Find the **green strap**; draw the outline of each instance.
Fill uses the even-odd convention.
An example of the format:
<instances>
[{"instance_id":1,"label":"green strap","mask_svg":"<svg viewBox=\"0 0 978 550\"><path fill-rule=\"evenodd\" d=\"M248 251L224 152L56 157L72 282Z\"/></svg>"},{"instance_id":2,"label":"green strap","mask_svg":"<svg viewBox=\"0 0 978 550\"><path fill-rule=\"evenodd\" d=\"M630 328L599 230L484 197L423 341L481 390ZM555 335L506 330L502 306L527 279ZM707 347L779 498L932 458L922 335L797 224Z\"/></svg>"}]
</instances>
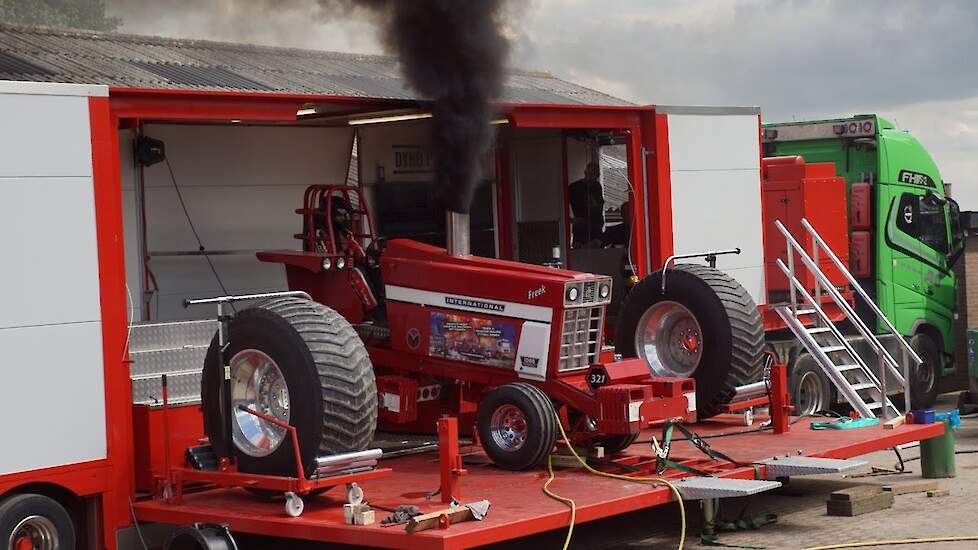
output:
<instances>
[{"instance_id":1,"label":"green strap","mask_svg":"<svg viewBox=\"0 0 978 550\"><path fill-rule=\"evenodd\" d=\"M738 462L725 454L712 448L703 438L680 423L676 423L672 421L666 421L663 429L661 446L653 436L652 446L657 458L656 472L661 475L668 467L696 475L707 476L713 475L707 472L669 460L672 438L674 429L678 429L692 445L713 460L730 462L738 466L745 466L745 464Z\"/></svg>"}]
</instances>

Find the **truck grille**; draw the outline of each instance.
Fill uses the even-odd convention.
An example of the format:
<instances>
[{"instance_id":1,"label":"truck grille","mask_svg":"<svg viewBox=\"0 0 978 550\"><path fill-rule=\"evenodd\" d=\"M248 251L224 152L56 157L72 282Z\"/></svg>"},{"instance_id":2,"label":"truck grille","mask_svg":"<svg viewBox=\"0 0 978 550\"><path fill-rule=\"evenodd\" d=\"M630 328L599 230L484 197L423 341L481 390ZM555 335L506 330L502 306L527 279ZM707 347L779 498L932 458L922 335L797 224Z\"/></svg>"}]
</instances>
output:
<instances>
[{"instance_id":1,"label":"truck grille","mask_svg":"<svg viewBox=\"0 0 978 550\"><path fill-rule=\"evenodd\" d=\"M582 302L585 304L589 304L595 302L597 282L595 281L589 281L584 283L583 287L582 298Z\"/></svg>"},{"instance_id":2,"label":"truck grille","mask_svg":"<svg viewBox=\"0 0 978 550\"><path fill-rule=\"evenodd\" d=\"M586 368L596 362L597 356L600 346L602 323L603 307L565 309L563 321L560 354L558 371L568 371Z\"/></svg>"}]
</instances>

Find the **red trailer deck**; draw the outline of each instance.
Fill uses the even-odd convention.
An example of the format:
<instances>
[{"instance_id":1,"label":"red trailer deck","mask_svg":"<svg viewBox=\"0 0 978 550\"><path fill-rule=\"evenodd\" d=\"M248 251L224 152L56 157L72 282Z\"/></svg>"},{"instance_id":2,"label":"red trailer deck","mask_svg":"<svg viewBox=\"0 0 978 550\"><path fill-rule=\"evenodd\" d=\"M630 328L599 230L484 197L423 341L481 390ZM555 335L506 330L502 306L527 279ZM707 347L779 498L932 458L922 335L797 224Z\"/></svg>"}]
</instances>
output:
<instances>
[{"instance_id":1,"label":"red trailer deck","mask_svg":"<svg viewBox=\"0 0 978 550\"><path fill-rule=\"evenodd\" d=\"M381 527L379 523L371 526L345 525L343 515L344 491L336 490L317 498L308 498L304 514L298 518L287 517L282 504L259 501L239 489L214 489L186 495L180 505L169 505L159 500L144 500L134 504L139 521L178 524L201 522L228 523L232 531L271 536L282 536L327 542L388 548L455 549L501 542L566 526L570 516L567 507L547 497L541 490L547 475L545 470L518 472L500 470L484 461L484 455L474 450L464 458L468 474L462 477L460 498L463 504L485 499L493 503L489 513L482 521L471 521L408 535L403 526ZM905 425L886 430L882 426L848 430L817 431L809 429L810 418L796 422L788 433L776 436L770 430L709 439L711 446L743 464L785 454L830 458L849 458L942 434L943 424ZM670 502L674 498L666 486L638 482L632 483L603 478L575 469L556 470L557 480L550 486L556 493L576 500L578 524ZM390 508L403 504L415 504L426 513L445 508L437 499L427 504L423 496L436 490L439 484L438 455L431 453L384 460L384 466L394 469L392 477L362 483L368 502ZM738 415L724 415L695 425L696 432L701 436L745 430ZM698 461L707 458L685 441L675 441L670 459ZM754 479L755 468L730 466L716 473L720 477ZM649 457L652 453L648 445L636 444L628 451L631 455ZM667 479L687 476L670 469ZM650 430L642 439L646 440L659 433Z\"/></svg>"}]
</instances>

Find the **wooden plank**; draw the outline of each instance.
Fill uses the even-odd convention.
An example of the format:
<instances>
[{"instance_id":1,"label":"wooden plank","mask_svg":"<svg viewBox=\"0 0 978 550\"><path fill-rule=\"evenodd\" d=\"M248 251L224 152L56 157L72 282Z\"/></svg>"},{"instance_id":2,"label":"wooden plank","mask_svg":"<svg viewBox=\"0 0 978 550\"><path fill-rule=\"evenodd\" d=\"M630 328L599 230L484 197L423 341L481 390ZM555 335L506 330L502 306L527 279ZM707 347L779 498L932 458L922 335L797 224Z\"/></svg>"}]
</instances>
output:
<instances>
[{"instance_id":1,"label":"wooden plank","mask_svg":"<svg viewBox=\"0 0 978 550\"><path fill-rule=\"evenodd\" d=\"M938 481L933 480L921 480L917 481L914 481L898 483L890 485L884 485L882 490L890 492L896 495L925 492L939 489Z\"/></svg>"},{"instance_id":2,"label":"wooden plank","mask_svg":"<svg viewBox=\"0 0 978 550\"><path fill-rule=\"evenodd\" d=\"M883 429L893 429L906 423L906 416L902 415L888 421L883 424Z\"/></svg>"},{"instance_id":3,"label":"wooden plank","mask_svg":"<svg viewBox=\"0 0 978 550\"><path fill-rule=\"evenodd\" d=\"M830 500L837 501L852 501L861 499L880 494L884 490L878 485L866 484L852 487L834 492L830 494Z\"/></svg>"},{"instance_id":4,"label":"wooden plank","mask_svg":"<svg viewBox=\"0 0 978 550\"><path fill-rule=\"evenodd\" d=\"M927 491L927 497L944 497L950 495L950 491L947 489L938 489L936 490Z\"/></svg>"},{"instance_id":5,"label":"wooden plank","mask_svg":"<svg viewBox=\"0 0 978 550\"><path fill-rule=\"evenodd\" d=\"M472 512L468 507L463 506L456 508L451 508L412 517L405 526L408 533L413 533L430 529L437 528L442 517L446 517L448 524L452 524L474 519Z\"/></svg>"},{"instance_id":6,"label":"wooden plank","mask_svg":"<svg viewBox=\"0 0 978 550\"><path fill-rule=\"evenodd\" d=\"M830 499L826 501L826 510L828 515L833 516L856 516L893 507L894 499L894 495L890 492L881 492L862 498L848 501L842 500L834 500Z\"/></svg>"}]
</instances>

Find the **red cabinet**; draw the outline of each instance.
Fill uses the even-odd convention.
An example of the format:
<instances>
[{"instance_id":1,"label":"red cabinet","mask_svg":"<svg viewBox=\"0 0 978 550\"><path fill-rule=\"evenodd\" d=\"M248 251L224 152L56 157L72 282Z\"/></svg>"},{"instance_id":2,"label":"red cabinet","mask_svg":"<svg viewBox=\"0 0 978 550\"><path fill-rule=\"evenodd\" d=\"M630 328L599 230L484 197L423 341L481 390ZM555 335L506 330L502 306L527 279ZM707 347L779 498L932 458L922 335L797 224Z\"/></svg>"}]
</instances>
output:
<instances>
[{"instance_id":1,"label":"red cabinet","mask_svg":"<svg viewBox=\"0 0 978 550\"><path fill-rule=\"evenodd\" d=\"M787 264L787 246L785 238L774 224L779 220L812 256L813 244L801 224L803 217L811 224L846 266L849 260L848 220L845 179L835 174L835 165L831 163L807 163L800 157L776 157L763 159L763 190L766 284L770 303L785 302L789 290L787 280L776 263L779 258ZM826 255L822 253L819 258L821 269L837 288L848 288L844 278ZM814 278L795 257L796 274L809 290L814 290Z\"/></svg>"}]
</instances>

